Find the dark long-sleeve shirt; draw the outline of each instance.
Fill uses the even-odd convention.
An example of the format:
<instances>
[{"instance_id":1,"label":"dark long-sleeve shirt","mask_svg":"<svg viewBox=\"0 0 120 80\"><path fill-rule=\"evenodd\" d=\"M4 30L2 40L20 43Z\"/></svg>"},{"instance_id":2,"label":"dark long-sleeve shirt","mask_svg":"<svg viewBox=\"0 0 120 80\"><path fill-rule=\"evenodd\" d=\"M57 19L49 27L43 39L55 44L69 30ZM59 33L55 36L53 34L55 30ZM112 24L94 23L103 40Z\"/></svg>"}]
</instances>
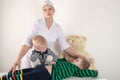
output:
<instances>
[{"instance_id":1,"label":"dark long-sleeve shirt","mask_svg":"<svg viewBox=\"0 0 120 80\"><path fill-rule=\"evenodd\" d=\"M30 59L32 63L36 63L37 60L39 60L39 63L36 65L41 64L46 64L45 61L46 63L46 59L48 55L51 55L53 57L53 61L56 62L57 60L57 55L54 55L56 54L52 51L50 50L52 49L47 48L47 50L43 53L39 52L35 50L33 51L31 56Z\"/></svg>"}]
</instances>

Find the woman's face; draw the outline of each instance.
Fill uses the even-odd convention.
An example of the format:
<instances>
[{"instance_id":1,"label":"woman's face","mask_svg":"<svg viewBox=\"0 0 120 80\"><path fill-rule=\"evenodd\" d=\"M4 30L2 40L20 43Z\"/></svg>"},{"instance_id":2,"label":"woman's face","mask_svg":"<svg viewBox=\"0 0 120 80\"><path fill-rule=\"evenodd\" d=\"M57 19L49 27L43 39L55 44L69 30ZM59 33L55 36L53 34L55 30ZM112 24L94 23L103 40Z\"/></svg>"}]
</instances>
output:
<instances>
[{"instance_id":1,"label":"woman's face","mask_svg":"<svg viewBox=\"0 0 120 80\"><path fill-rule=\"evenodd\" d=\"M43 8L43 16L48 19L50 18L54 18L53 17L55 11L53 7L49 5L45 5Z\"/></svg>"}]
</instances>

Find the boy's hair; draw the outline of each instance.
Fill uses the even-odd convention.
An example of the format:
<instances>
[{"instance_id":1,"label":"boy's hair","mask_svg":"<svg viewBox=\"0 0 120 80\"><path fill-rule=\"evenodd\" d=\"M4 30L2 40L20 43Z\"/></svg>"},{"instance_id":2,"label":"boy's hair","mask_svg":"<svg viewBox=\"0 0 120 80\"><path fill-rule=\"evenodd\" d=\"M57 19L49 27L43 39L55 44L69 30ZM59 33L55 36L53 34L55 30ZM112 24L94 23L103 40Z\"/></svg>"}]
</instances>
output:
<instances>
[{"instance_id":1,"label":"boy's hair","mask_svg":"<svg viewBox=\"0 0 120 80\"><path fill-rule=\"evenodd\" d=\"M90 65L90 64L87 60L83 59L82 64L82 68L84 69L88 69Z\"/></svg>"},{"instance_id":2,"label":"boy's hair","mask_svg":"<svg viewBox=\"0 0 120 80\"><path fill-rule=\"evenodd\" d=\"M32 41L33 45L38 46L36 47L43 45L47 45L47 41L46 40L43 36L39 35L38 35L34 37L33 36Z\"/></svg>"}]
</instances>

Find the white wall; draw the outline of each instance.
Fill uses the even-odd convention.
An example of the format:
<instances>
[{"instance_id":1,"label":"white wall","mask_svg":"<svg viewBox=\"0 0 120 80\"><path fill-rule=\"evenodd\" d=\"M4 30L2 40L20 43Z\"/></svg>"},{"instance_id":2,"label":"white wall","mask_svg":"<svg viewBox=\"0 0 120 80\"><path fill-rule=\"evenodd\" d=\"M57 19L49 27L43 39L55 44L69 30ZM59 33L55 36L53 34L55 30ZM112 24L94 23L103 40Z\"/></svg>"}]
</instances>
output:
<instances>
[{"instance_id":1,"label":"white wall","mask_svg":"<svg viewBox=\"0 0 120 80\"><path fill-rule=\"evenodd\" d=\"M54 0L56 12L55 15L55 19L61 26L65 34L72 34L70 33L85 35L87 38L87 43L86 48L96 60L96 64L100 74L98 75L101 77L106 78L109 80L119 80L120 68L119 60L120 52L120 21L120 0ZM33 21L42 16L40 0L0 0L0 72L9 70L16 57L18 54L21 45L29 28L32 25Z\"/></svg>"}]
</instances>

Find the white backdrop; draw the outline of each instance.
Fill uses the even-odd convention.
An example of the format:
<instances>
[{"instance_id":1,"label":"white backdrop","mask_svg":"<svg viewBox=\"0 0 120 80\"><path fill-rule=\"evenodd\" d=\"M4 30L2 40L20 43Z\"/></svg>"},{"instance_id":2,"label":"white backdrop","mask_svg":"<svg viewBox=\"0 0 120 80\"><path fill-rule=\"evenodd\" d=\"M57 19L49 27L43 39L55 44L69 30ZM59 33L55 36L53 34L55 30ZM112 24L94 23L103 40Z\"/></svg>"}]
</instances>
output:
<instances>
[{"instance_id":1,"label":"white backdrop","mask_svg":"<svg viewBox=\"0 0 120 80\"><path fill-rule=\"evenodd\" d=\"M60 24L65 34L79 34L83 35L87 37L87 43L86 48L95 59L97 68L100 74L98 75L101 77L106 78L109 80L119 80L120 68L119 60L120 54L120 4L120 0L54 0L55 7L56 11L54 19L55 17L56 22ZM12 64L15 60L18 53L21 45L26 35L34 20L38 19L38 18L42 17L41 6L41 1L39 0L0 0L0 72L4 72L9 70Z\"/></svg>"}]
</instances>

